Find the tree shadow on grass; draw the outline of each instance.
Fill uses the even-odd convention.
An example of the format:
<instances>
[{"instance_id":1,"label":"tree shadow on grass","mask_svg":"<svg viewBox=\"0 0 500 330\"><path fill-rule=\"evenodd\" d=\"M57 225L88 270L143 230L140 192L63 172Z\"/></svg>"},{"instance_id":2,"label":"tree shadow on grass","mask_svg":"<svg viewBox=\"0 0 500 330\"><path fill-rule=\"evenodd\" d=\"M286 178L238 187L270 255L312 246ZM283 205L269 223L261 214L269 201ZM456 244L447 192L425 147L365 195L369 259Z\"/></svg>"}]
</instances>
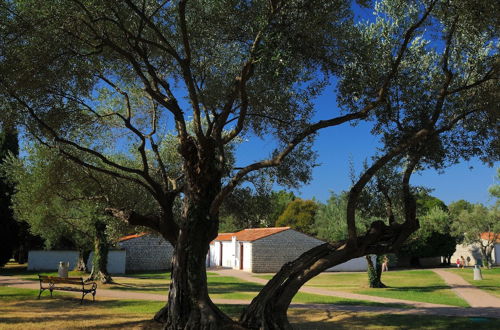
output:
<instances>
[{"instance_id":1,"label":"tree shadow on grass","mask_svg":"<svg viewBox=\"0 0 500 330\"><path fill-rule=\"evenodd\" d=\"M424 328L431 329L472 329L476 328L487 329L496 329L500 328L500 320L484 318L480 319L456 317L421 315L377 314L341 312L326 312L316 316L315 320L309 321L303 319L311 316L295 315L290 316L293 328L302 330L317 329L343 329L347 330L354 329L364 329L369 325L374 328L381 329L392 327L399 329L420 329Z\"/></svg>"},{"instance_id":2,"label":"tree shadow on grass","mask_svg":"<svg viewBox=\"0 0 500 330\"><path fill-rule=\"evenodd\" d=\"M420 286L415 286L395 287L390 287L384 288L388 291L401 291L406 292L410 291L423 292L434 292L440 290L445 290L450 289L450 287L445 285L436 285L434 286L424 286L426 287Z\"/></svg>"},{"instance_id":3,"label":"tree shadow on grass","mask_svg":"<svg viewBox=\"0 0 500 330\"><path fill-rule=\"evenodd\" d=\"M263 286L255 283L245 282L240 281L231 277L217 277L209 281L209 293L212 294L236 293L241 292L253 292L257 293L261 290Z\"/></svg>"},{"instance_id":4,"label":"tree shadow on grass","mask_svg":"<svg viewBox=\"0 0 500 330\"><path fill-rule=\"evenodd\" d=\"M136 284L112 283L117 286L115 286L104 288L107 290L125 291L136 292L143 292L147 291L153 293L163 294L168 292L169 288L168 284L161 285L155 284Z\"/></svg>"},{"instance_id":5,"label":"tree shadow on grass","mask_svg":"<svg viewBox=\"0 0 500 330\"><path fill-rule=\"evenodd\" d=\"M160 271L152 271L145 273L146 272L128 273L123 276L123 277L127 277L141 279L159 279L166 280L170 279L171 273L164 270Z\"/></svg>"}]
</instances>

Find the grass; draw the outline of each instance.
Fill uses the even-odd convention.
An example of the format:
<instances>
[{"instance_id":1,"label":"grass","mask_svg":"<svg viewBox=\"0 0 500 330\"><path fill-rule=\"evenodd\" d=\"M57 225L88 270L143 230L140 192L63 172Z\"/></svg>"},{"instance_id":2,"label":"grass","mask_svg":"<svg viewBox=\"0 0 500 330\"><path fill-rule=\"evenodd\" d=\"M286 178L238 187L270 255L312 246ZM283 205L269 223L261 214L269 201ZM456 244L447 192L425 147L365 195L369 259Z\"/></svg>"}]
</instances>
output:
<instances>
[{"instance_id":1,"label":"grass","mask_svg":"<svg viewBox=\"0 0 500 330\"><path fill-rule=\"evenodd\" d=\"M415 315L395 314L377 313L349 312L339 311L334 312L321 310L301 309L293 309L288 312L290 322L293 324L294 329L308 330L319 329L343 329L347 330L354 329L382 329L386 330L391 329L451 329L455 330L480 328L481 329L499 329L500 325L500 320L484 318L480 319L476 319L461 317L449 317L429 315Z\"/></svg>"},{"instance_id":2,"label":"grass","mask_svg":"<svg viewBox=\"0 0 500 330\"><path fill-rule=\"evenodd\" d=\"M472 285L473 285L480 289L484 290L493 295L500 297L500 267L489 269L483 268L481 269L483 280L473 280L473 268L460 269L452 268L447 270L459 275Z\"/></svg>"},{"instance_id":3,"label":"grass","mask_svg":"<svg viewBox=\"0 0 500 330\"><path fill-rule=\"evenodd\" d=\"M464 307L468 307L467 303L453 292L437 274L427 270L412 270L408 271L391 271L383 274L383 282L390 287L383 289L370 289L367 285L367 273L325 273L320 275L308 282L306 286L311 286L330 289L336 291L342 291L381 297ZM163 271L158 272L137 273L114 277L115 283L98 286L102 289L106 289L166 295L168 292L170 273ZM214 299L233 299L252 300L262 288L261 284L247 282L232 277L220 276L216 273L208 272L208 284L210 296ZM371 303L367 301L355 300L303 293L298 293L294 299L293 303L343 304L372 305L384 305L377 303ZM37 279L38 272L30 272L17 268L9 268L0 270L0 274L17 275L24 279ZM75 272L70 272L70 276L86 276L86 274ZM257 277L270 279L272 275L262 275ZM42 274L51 275L57 275L55 271ZM392 306L404 306L397 304Z\"/></svg>"},{"instance_id":4,"label":"grass","mask_svg":"<svg viewBox=\"0 0 500 330\"><path fill-rule=\"evenodd\" d=\"M72 329L76 328L115 329L121 328L142 329L161 329L160 325L150 321L152 317L165 303L154 301L122 300L105 299L101 297L94 303L86 301L81 306L77 297L61 293L52 299L47 297L40 299L36 299L38 290L21 289L4 287L0 287L0 329ZM295 329L431 329L469 329L473 328L490 329L500 329L500 319L474 319L458 317L444 317L428 315L410 315L358 312L348 312L291 308L289 312L289 318ZM219 305L221 309L236 320L244 307L240 305Z\"/></svg>"},{"instance_id":5,"label":"grass","mask_svg":"<svg viewBox=\"0 0 500 330\"><path fill-rule=\"evenodd\" d=\"M466 301L457 296L445 283L438 275L431 271L427 270L409 270L407 271L391 271L383 274L382 281L389 287L382 289L373 289L368 287L367 278L367 273L323 273L308 282L306 286L318 287L327 289L381 297L431 303L463 307L469 307ZM257 277L264 278L270 278L272 275L263 275Z\"/></svg>"}]
</instances>

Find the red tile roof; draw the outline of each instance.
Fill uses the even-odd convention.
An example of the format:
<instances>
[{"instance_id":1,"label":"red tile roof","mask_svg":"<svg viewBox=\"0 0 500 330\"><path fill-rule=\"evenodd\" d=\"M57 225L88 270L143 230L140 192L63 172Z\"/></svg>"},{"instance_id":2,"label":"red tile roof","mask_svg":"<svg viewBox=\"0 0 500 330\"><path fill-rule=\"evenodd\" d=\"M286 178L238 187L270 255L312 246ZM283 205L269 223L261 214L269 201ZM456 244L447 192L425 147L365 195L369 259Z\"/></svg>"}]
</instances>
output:
<instances>
[{"instance_id":1,"label":"red tile roof","mask_svg":"<svg viewBox=\"0 0 500 330\"><path fill-rule=\"evenodd\" d=\"M486 240L491 240L495 238L496 238L496 242L496 243L500 243L500 234L498 233L496 233L496 237L495 236L494 237L495 233L491 232L485 232L481 234L481 239Z\"/></svg>"},{"instance_id":2,"label":"red tile roof","mask_svg":"<svg viewBox=\"0 0 500 330\"><path fill-rule=\"evenodd\" d=\"M218 241L231 241L233 235L234 237L235 233L219 233L215 240Z\"/></svg>"},{"instance_id":3,"label":"red tile roof","mask_svg":"<svg viewBox=\"0 0 500 330\"><path fill-rule=\"evenodd\" d=\"M117 240L120 242L128 240L135 238L141 237L147 234L143 232L144 233L135 234L122 237Z\"/></svg>"},{"instance_id":4,"label":"red tile roof","mask_svg":"<svg viewBox=\"0 0 500 330\"><path fill-rule=\"evenodd\" d=\"M257 228L245 229L235 233L220 233L214 241L231 241L234 235L238 241L243 241L250 242L261 239L268 236L290 229L290 227L275 227L271 228Z\"/></svg>"}]
</instances>

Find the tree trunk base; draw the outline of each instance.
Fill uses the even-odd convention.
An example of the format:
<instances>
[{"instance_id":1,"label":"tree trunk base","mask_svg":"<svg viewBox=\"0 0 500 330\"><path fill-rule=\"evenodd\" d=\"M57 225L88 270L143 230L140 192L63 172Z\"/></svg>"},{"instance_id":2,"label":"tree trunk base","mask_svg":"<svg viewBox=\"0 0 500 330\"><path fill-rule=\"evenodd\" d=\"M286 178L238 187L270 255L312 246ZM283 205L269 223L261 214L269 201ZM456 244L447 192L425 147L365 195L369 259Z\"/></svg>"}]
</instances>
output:
<instances>
[{"instance_id":1,"label":"tree trunk base","mask_svg":"<svg viewBox=\"0 0 500 330\"><path fill-rule=\"evenodd\" d=\"M87 277L87 281L98 281L103 284L106 284L113 283L112 277L108 274L101 271L100 271L96 273L92 272L88 278Z\"/></svg>"},{"instance_id":2,"label":"tree trunk base","mask_svg":"<svg viewBox=\"0 0 500 330\"><path fill-rule=\"evenodd\" d=\"M217 313L216 311L210 312L198 310L194 310L190 313L191 315L187 323L183 329L198 330L196 329L205 330L216 330L220 329L229 330L246 330L246 328L226 317L221 313ZM155 313L153 320L163 325L163 329L176 330L179 328L169 320L169 308L168 304Z\"/></svg>"},{"instance_id":3,"label":"tree trunk base","mask_svg":"<svg viewBox=\"0 0 500 330\"><path fill-rule=\"evenodd\" d=\"M387 288L387 286L381 282L377 282L379 283L370 283L370 288Z\"/></svg>"}]
</instances>

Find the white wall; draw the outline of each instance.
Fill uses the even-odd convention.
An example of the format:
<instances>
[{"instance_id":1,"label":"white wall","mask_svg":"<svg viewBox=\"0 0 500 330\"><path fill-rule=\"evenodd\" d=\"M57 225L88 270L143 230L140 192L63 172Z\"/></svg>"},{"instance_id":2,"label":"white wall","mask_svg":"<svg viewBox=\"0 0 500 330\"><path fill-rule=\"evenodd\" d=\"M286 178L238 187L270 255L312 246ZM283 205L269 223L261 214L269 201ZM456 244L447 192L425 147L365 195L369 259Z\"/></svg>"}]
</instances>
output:
<instances>
[{"instance_id":1,"label":"white wall","mask_svg":"<svg viewBox=\"0 0 500 330\"><path fill-rule=\"evenodd\" d=\"M475 265L477 260L482 258L481 256L480 249L478 244L464 245L466 244L460 244L456 246L456 250L454 254L452 255L451 260L451 264L456 266L456 260L460 258L461 258L462 255L466 260L468 256L470 259L469 266L473 266ZM484 266L485 262L483 259L483 264Z\"/></svg>"},{"instance_id":2,"label":"white wall","mask_svg":"<svg viewBox=\"0 0 500 330\"><path fill-rule=\"evenodd\" d=\"M213 242L213 243L209 245L209 251L208 253L206 266L209 267L213 267L218 266L217 260L218 262L218 256L216 253L216 246L218 249L219 245L219 242Z\"/></svg>"},{"instance_id":3,"label":"white wall","mask_svg":"<svg viewBox=\"0 0 500 330\"><path fill-rule=\"evenodd\" d=\"M69 250L52 251L38 250L34 250L28 252L28 263L27 270L38 270L55 271L57 272L60 261L69 262L69 268L70 270L74 269L78 261L78 252Z\"/></svg>"},{"instance_id":4,"label":"white wall","mask_svg":"<svg viewBox=\"0 0 500 330\"><path fill-rule=\"evenodd\" d=\"M224 267L228 267L233 268L235 265L235 249L234 242L230 241L223 241L222 244L222 266Z\"/></svg>"},{"instance_id":5,"label":"white wall","mask_svg":"<svg viewBox=\"0 0 500 330\"><path fill-rule=\"evenodd\" d=\"M251 271L252 267L252 243L248 242L244 242L246 243L243 243L243 270L247 271Z\"/></svg>"},{"instance_id":6,"label":"white wall","mask_svg":"<svg viewBox=\"0 0 500 330\"><path fill-rule=\"evenodd\" d=\"M78 261L78 252L69 250L56 251L34 250L28 252L28 265L27 269L30 270L57 271L60 261L69 262L69 270L73 270L75 268ZM126 258L124 250L112 250L108 252L108 272L112 274L121 274L125 273L125 262ZM92 267L92 261L93 253L91 253L87 263L89 271Z\"/></svg>"},{"instance_id":7,"label":"white wall","mask_svg":"<svg viewBox=\"0 0 500 330\"><path fill-rule=\"evenodd\" d=\"M500 265L500 243L496 243L495 246L495 248L493 254L493 258L494 262L492 262L496 265Z\"/></svg>"},{"instance_id":8,"label":"white wall","mask_svg":"<svg viewBox=\"0 0 500 330\"><path fill-rule=\"evenodd\" d=\"M126 250L110 250L108 253L108 260L107 269L108 273L113 274L125 274L126 258ZM93 252L91 252L90 256L87 262L87 267L90 271L92 268Z\"/></svg>"},{"instance_id":9,"label":"white wall","mask_svg":"<svg viewBox=\"0 0 500 330\"><path fill-rule=\"evenodd\" d=\"M351 272L362 271L366 271L367 269L367 262L365 257L361 257L353 259L352 259L346 262L330 268L325 271L328 272L339 272L344 271ZM375 265L376 260L376 256L372 256L372 261Z\"/></svg>"}]
</instances>

